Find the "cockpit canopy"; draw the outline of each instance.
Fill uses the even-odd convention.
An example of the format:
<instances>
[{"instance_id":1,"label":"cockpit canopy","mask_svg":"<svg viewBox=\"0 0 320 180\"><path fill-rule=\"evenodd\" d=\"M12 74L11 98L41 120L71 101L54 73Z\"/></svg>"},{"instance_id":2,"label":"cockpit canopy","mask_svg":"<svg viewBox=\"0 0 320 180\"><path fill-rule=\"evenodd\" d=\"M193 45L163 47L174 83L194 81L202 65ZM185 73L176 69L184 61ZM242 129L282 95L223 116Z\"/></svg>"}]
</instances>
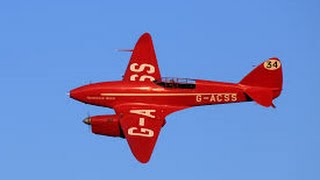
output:
<instances>
[{"instance_id":1,"label":"cockpit canopy","mask_svg":"<svg viewBox=\"0 0 320 180\"><path fill-rule=\"evenodd\" d=\"M182 78L166 77L162 77L161 79L153 81L158 85L167 88L172 88L189 89L194 89L196 86L196 80L187 78Z\"/></svg>"}]
</instances>

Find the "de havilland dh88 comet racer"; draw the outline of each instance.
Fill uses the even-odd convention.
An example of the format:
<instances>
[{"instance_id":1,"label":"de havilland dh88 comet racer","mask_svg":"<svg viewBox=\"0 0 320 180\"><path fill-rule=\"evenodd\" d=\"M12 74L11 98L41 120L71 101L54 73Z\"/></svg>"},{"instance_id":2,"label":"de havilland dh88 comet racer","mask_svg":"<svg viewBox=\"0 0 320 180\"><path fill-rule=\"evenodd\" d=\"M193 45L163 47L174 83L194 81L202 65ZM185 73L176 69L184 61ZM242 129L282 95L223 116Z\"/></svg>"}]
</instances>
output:
<instances>
[{"instance_id":1,"label":"de havilland dh88 comet racer","mask_svg":"<svg viewBox=\"0 0 320 180\"><path fill-rule=\"evenodd\" d=\"M174 112L195 106L234 103L253 101L265 107L275 107L272 100L279 96L282 90L282 65L279 59L274 57L263 62L237 83L222 82L183 78L175 78L161 77L152 40L150 34L144 33L140 38L132 51L130 60L122 80L116 81L96 83L83 86L74 89L70 91L70 97L83 103L111 108L115 110L115 115L103 115L88 117L83 122L90 125L93 133L108 136L125 138L127 141L132 152L138 161L145 163L149 161L161 129L165 124L165 117Z\"/></svg>"}]
</instances>

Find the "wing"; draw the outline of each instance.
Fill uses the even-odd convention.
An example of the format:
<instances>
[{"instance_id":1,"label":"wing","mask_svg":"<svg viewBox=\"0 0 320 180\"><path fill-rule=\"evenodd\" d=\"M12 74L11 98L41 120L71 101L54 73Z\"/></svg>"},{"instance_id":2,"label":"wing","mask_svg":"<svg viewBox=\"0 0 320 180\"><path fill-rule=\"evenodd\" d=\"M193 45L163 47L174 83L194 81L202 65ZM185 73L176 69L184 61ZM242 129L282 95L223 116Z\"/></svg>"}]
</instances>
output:
<instances>
[{"instance_id":1,"label":"wing","mask_svg":"<svg viewBox=\"0 0 320 180\"><path fill-rule=\"evenodd\" d=\"M158 65L154 48L150 34L146 33L140 37L140 38L136 44L131 57L123 79L125 81L152 81L161 78L160 71L158 67Z\"/></svg>"},{"instance_id":2,"label":"wing","mask_svg":"<svg viewBox=\"0 0 320 180\"><path fill-rule=\"evenodd\" d=\"M163 126L165 121L157 107L149 106L135 106L129 105L131 106L122 106L116 108L117 113L124 115L120 120L120 124L123 132L131 150L134 155L140 162L144 163L148 162L150 158L157 140L161 127Z\"/></svg>"},{"instance_id":3,"label":"wing","mask_svg":"<svg viewBox=\"0 0 320 180\"><path fill-rule=\"evenodd\" d=\"M155 105L127 104L115 107L117 114L120 114L120 123L122 130L132 152L138 161L144 163L148 162L150 158L154 148L159 134L162 127L165 123L165 116L172 112L176 111L183 108L174 107L163 109L163 107Z\"/></svg>"}]
</instances>

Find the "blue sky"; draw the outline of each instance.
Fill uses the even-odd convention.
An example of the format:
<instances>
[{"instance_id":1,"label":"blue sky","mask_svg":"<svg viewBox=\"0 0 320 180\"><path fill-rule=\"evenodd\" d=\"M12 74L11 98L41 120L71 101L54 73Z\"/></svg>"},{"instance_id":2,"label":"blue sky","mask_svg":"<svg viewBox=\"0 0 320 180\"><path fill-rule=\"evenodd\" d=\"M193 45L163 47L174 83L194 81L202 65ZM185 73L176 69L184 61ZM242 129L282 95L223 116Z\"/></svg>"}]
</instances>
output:
<instances>
[{"instance_id":1,"label":"blue sky","mask_svg":"<svg viewBox=\"0 0 320 180\"><path fill-rule=\"evenodd\" d=\"M240 179L249 180L320 179L320 132L319 107L320 25L320 1L275 0L267 1L163 1L159 2L143 1L70 1L13 0L0 2L0 80L1 84L0 167L0 179L91 179L95 180L106 179L218 179L223 180ZM114 114L113 110L85 105L68 98L66 94L70 89L92 82L119 80L127 65L130 54L114 51L120 48L132 48L139 36L145 32L150 32L153 38L162 75L238 82L256 65L270 57L276 56L282 60L284 75L284 89L281 96L275 100L276 109L262 107L254 103L199 107L175 113L167 117L167 123L162 131L151 160L148 164L142 165L135 160L125 140L93 135L81 120L89 115Z\"/></svg>"}]
</instances>

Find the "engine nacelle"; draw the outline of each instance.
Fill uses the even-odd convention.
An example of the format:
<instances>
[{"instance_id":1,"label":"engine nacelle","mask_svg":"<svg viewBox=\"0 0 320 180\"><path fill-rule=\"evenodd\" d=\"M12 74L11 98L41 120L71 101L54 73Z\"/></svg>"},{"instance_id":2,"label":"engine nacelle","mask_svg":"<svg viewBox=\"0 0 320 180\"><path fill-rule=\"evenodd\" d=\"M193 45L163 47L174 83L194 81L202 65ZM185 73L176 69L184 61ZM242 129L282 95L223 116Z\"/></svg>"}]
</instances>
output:
<instances>
[{"instance_id":1,"label":"engine nacelle","mask_svg":"<svg viewBox=\"0 0 320 180\"><path fill-rule=\"evenodd\" d=\"M91 125L91 129L93 133L101 135L104 135L116 137L124 137L124 136L121 130L119 119L117 115L102 115L98 116L94 116L86 118L83 122L89 125Z\"/></svg>"}]
</instances>

